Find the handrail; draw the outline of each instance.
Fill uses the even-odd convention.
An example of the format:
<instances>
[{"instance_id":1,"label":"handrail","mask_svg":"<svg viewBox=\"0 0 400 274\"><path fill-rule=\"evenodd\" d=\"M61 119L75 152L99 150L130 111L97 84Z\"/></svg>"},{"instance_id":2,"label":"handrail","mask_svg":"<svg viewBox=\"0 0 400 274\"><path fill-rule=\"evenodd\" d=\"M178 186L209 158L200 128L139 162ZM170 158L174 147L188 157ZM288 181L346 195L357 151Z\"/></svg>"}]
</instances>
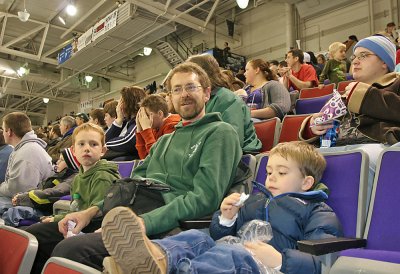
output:
<instances>
[{"instance_id":1,"label":"handrail","mask_svg":"<svg viewBox=\"0 0 400 274\"><path fill-rule=\"evenodd\" d=\"M173 33L170 34L172 35L170 35L176 43L178 47L177 51L178 50L179 52L179 47L184 51L186 55L185 58L186 59L190 56L188 55L192 55L193 53L190 49L185 43L177 34Z\"/></svg>"}]
</instances>

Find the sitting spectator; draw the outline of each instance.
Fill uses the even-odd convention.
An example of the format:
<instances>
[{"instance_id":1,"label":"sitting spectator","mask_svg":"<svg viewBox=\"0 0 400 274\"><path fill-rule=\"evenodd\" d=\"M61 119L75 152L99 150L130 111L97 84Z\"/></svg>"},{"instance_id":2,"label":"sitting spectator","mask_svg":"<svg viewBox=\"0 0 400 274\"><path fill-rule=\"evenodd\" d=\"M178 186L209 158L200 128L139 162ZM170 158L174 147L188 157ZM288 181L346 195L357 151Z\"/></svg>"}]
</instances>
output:
<instances>
[{"instance_id":1,"label":"sitting spectator","mask_svg":"<svg viewBox=\"0 0 400 274\"><path fill-rule=\"evenodd\" d=\"M141 107L136 116L136 123L137 127L136 134L136 146L140 159L144 159L149 153L152 146L162 135L174 132L175 130L175 125L180 121L181 117L177 114L170 114L168 111L168 107L167 103L163 97L159 95L148 95L141 103Z\"/></svg>"},{"instance_id":2,"label":"sitting spectator","mask_svg":"<svg viewBox=\"0 0 400 274\"><path fill-rule=\"evenodd\" d=\"M75 119L71 116L65 116L61 119L60 124L60 131L62 135L62 139L55 145L47 149L48 154L51 156L52 160L54 163L59 159L61 150L67 148L71 147L72 143L72 134L76 126L75 121Z\"/></svg>"},{"instance_id":3,"label":"sitting spectator","mask_svg":"<svg viewBox=\"0 0 400 274\"><path fill-rule=\"evenodd\" d=\"M289 94L285 87L280 83L273 79L273 75L266 62L260 59L256 59L248 62L246 66L246 70L245 74L247 82L250 86L245 89L247 97L246 103L251 110L251 117L258 119L268 119L273 117L277 117L283 119L284 115L290 110L291 103Z\"/></svg>"},{"instance_id":4,"label":"sitting spectator","mask_svg":"<svg viewBox=\"0 0 400 274\"><path fill-rule=\"evenodd\" d=\"M103 240L111 256L104 260L105 271L111 273L113 268L120 269L122 273L137 273L146 266L152 266L153 273L222 273L267 273L264 271L274 269L286 274L298 274L321 273L321 263L318 257L298 250L298 241L332 238L342 236L341 226L334 212L325 202L328 196L323 190L328 190L323 184L319 183L326 165L325 158L311 146L301 142L280 143L271 150L266 171L268 175L264 185L256 183L261 192L251 196L243 205L236 205L240 200L240 193L234 193L224 199L218 212L214 214L210 228L211 237L199 230L190 230L159 240L150 241L146 236L147 224L127 208L118 207L110 211L103 220L102 228ZM225 236L237 236L238 231L248 222L253 220L268 222L272 228L272 238L268 243L259 241L249 241L242 244L232 244L213 242ZM134 235L121 239L121 235ZM116 234L116 227L121 229ZM119 251L124 247L124 252Z\"/></svg>"},{"instance_id":5,"label":"sitting spectator","mask_svg":"<svg viewBox=\"0 0 400 274\"><path fill-rule=\"evenodd\" d=\"M110 129L110 128L114 121L117 117L116 108L118 104L118 101L114 101L116 100L109 102L104 105L104 120L106 124L107 128L107 130Z\"/></svg>"},{"instance_id":6,"label":"sitting spectator","mask_svg":"<svg viewBox=\"0 0 400 274\"><path fill-rule=\"evenodd\" d=\"M350 35L346 41L342 43L346 45L346 59L349 60L353 54L353 50L355 45L358 41L358 39L356 35Z\"/></svg>"},{"instance_id":7,"label":"sitting spectator","mask_svg":"<svg viewBox=\"0 0 400 274\"><path fill-rule=\"evenodd\" d=\"M45 152L46 143L35 135L32 129L30 119L26 114L19 112L13 112L3 116L3 135L6 143L14 147L9 160L4 181L0 183L0 215L7 209L12 206L11 200L17 193L24 192L37 187L39 183L52 175L53 171L51 159L49 155Z\"/></svg>"},{"instance_id":8,"label":"sitting spectator","mask_svg":"<svg viewBox=\"0 0 400 274\"><path fill-rule=\"evenodd\" d=\"M23 193L16 194L12 199L13 207L9 208L7 212L4 213L2 217L6 225L17 226L21 220L27 219L37 221L43 216L51 215L53 211L53 206L54 202L58 201L62 196L69 195L72 182L79 169L79 163L73 154L70 148L66 148L62 152L56 166L56 174L41 182L38 189L31 190Z\"/></svg>"},{"instance_id":9,"label":"sitting spectator","mask_svg":"<svg viewBox=\"0 0 400 274\"><path fill-rule=\"evenodd\" d=\"M141 215L145 223L148 235L156 236L179 226L179 221L203 217L215 211L232 183L236 173L236 168L241 158L241 150L237 133L231 126L221 121L220 115L216 113L205 113L205 104L210 97L211 85L206 73L196 64L186 62L175 67L167 79L167 85L172 94L173 104L183 120L177 125L175 133L162 136L150 151L144 162L133 171L134 178L154 180L172 187L170 191L162 193L160 198L166 203L160 207L153 205L153 209ZM105 256L109 256L101 238L101 233L89 233L82 236L67 238L56 246L52 255L71 259L98 269L102 269L102 262ZM47 233L38 227L36 235L41 231L39 241L39 249L36 261L40 258L43 265L52 252L49 251L42 257L41 243ZM92 219L93 215L87 214L76 220L77 226L73 232L78 233ZM60 226L60 230L66 235L65 221ZM44 247L51 249L55 246L52 242ZM66 219L74 219L72 215L67 215ZM135 235L125 235L130 237Z\"/></svg>"},{"instance_id":10,"label":"sitting spectator","mask_svg":"<svg viewBox=\"0 0 400 274\"><path fill-rule=\"evenodd\" d=\"M90 115L89 122L93 123L99 126L105 130L106 130L107 127L105 121L105 114L103 109L101 108L97 108L99 109L93 109L90 113Z\"/></svg>"},{"instance_id":11,"label":"sitting spectator","mask_svg":"<svg viewBox=\"0 0 400 274\"><path fill-rule=\"evenodd\" d=\"M346 80L346 73L347 69L345 60L346 56L345 57L346 51L345 53L346 46L339 42L333 42L329 47L329 53L331 57L327 62L322 72L319 76L319 80L322 85L325 79L329 79L331 83L335 83L336 85L340 82Z\"/></svg>"},{"instance_id":12,"label":"sitting spectator","mask_svg":"<svg viewBox=\"0 0 400 274\"><path fill-rule=\"evenodd\" d=\"M106 159L113 159L130 160L138 158L138 153L135 146L136 144L136 123L135 121L136 115L140 107L140 102L144 99L146 95L143 89L139 87L133 86L131 87L124 87L121 91L121 97L116 108L117 116L109 129L106 133L106 146L108 150L104 157Z\"/></svg>"},{"instance_id":13,"label":"sitting spectator","mask_svg":"<svg viewBox=\"0 0 400 274\"><path fill-rule=\"evenodd\" d=\"M320 67L321 71L322 71L325 65L326 61L326 59L324 55L322 54L318 54L317 57L317 65Z\"/></svg>"},{"instance_id":14,"label":"sitting spectator","mask_svg":"<svg viewBox=\"0 0 400 274\"><path fill-rule=\"evenodd\" d=\"M5 178L6 171L7 169L9 157L13 150L13 147L5 142L4 135L3 136L4 133L2 129L0 129L0 182L4 182Z\"/></svg>"},{"instance_id":15,"label":"sitting spectator","mask_svg":"<svg viewBox=\"0 0 400 274\"><path fill-rule=\"evenodd\" d=\"M47 150L48 149L53 146L57 144L62 139L62 135L60 129L60 125L58 124L54 125L53 125L49 132L49 141L47 146Z\"/></svg>"},{"instance_id":16,"label":"sitting spectator","mask_svg":"<svg viewBox=\"0 0 400 274\"><path fill-rule=\"evenodd\" d=\"M347 104L347 114L341 118L336 144L336 147L332 147L323 149L329 151L344 151L359 148L368 153L370 162L369 177L369 187L368 194L370 194L376 164L378 156L388 143L390 145L400 141L400 80L393 71L395 66L395 47L386 37L380 36L371 36L359 41L354 48L354 55L352 56L353 74L355 82L350 83L346 88ZM310 124L314 124L315 118L322 116L322 112L310 116L304 120L300 133L300 139L310 142L319 142L319 136L325 134L327 130L333 127L333 121L322 125L317 125L310 128Z\"/></svg>"},{"instance_id":17,"label":"sitting spectator","mask_svg":"<svg viewBox=\"0 0 400 274\"><path fill-rule=\"evenodd\" d=\"M230 89L229 91L229 84L226 78L222 74L217 61L212 55L196 55L190 57L188 61L198 64L207 74L211 82L211 98L206 104L206 113L217 112L221 113L222 120L232 125L238 134L241 147L244 153L254 153L259 151L262 145L256 134L254 126L251 118L249 109L237 95L236 97Z\"/></svg>"},{"instance_id":18,"label":"sitting spectator","mask_svg":"<svg viewBox=\"0 0 400 274\"><path fill-rule=\"evenodd\" d=\"M396 24L393 22L391 22L387 24L385 30L378 33L379 34L384 36L390 40L394 45L397 45L396 40L393 33L396 29Z\"/></svg>"},{"instance_id":19,"label":"sitting spectator","mask_svg":"<svg viewBox=\"0 0 400 274\"><path fill-rule=\"evenodd\" d=\"M318 80L315 69L311 65L303 64L304 56L303 52L298 49L292 49L287 54L286 60L288 67L284 67L278 70L283 77L284 86L291 90L300 90L304 88L309 88L318 86Z\"/></svg>"},{"instance_id":20,"label":"sitting spectator","mask_svg":"<svg viewBox=\"0 0 400 274\"><path fill-rule=\"evenodd\" d=\"M117 165L100 159L106 150L104 133L103 129L96 125L89 123L86 123L76 128L72 136L72 150L81 166L78 175L76 175L72 184L71 193L77 203L77 208L73 208L71 203L71 209L75 209L76 211L65 216L61 215L57 215L52 218L47 218L45 223L33 224L25 230L34 235L38 241L38 251L32 269L32 273L41 273L43 267L45 263L50 256L55 246L67 236L67 231L68 221L72 221L76 223L75 229L87 233L92 232L99 228L102 220L101 213L105 194L112 182L120 177L118 172ZM80 222L86 216L90 216L89 221L85 223Z\"/></svg>"},{"instance_id":21,"label":"sitting spectator","mask_svg":"<svg viewBox=\"0 0 400 274\"><path fill-rule=\"evenodd\" d=\"M231 70L221 70L222 74L225 75L230 85L230 89L233 91L235 91L244 87L244 83L240 80L236 78Z\"/></svg>"},{"instance_id":22,"label":"sitting spectator","mask_svg":"<svg viewBox=\"0 0 400 274\"><path fill-rule=\"evenodd\" d=\"M75 119L76 125L79 126L83 124L83 123L87 123L89 120L89 118L87 114L85 113L77 113Z\"/></svg>"},{"instance_id":23,"label":"sitting spectator","mask_svg":"<svg viewBox=\"0 0 400 274\"><path fill-rule=\"evenodd\" d=\"M318 78L318 76L322 71L318 65L317 60L317 59L312 51L307 51L309 52L304 52L304 63L311 65L315 70ZM306 62L306 53L308 55L308 59Z\"/></svg>"}]
</instances>

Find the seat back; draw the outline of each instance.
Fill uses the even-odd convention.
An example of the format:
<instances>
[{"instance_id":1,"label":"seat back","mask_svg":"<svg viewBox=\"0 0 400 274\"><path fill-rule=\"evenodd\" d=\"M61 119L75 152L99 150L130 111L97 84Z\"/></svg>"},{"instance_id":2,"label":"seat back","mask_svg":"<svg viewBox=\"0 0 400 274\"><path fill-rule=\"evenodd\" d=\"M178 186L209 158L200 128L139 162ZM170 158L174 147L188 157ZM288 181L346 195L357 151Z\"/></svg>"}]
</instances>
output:
<instances>
[{"instance_id":1,"label":"seat back","mask_svg":"<svg viewBox=\"0 0 400 274\"><path fill-rule=\"evenodd\" d=\"M321 88L317 87L311 88L304 88L300 90L300 93L299 98L302 99L310 98L319 97L327 95L332 94L335 87L335 84L333 83L331 84L325 85Z\"/></svg>"},{"instance_id":2,"label":"seat back","mask_svg":"<svg viewBox=\"0 0 400 274\"><path fill-rule=\"evenodd\" d=\"M400 158L400 148L387 148L382 153L378 161L369 210L368 214L366 231L365 232L365 238L367 238L367 249L394 251L400 251L399 242L400 244L400 215L398 210L400 209L400 201L399 197L400 189L400 172L399 168Z\"/></svg>"},{"instance_id":3,"label":"seat back","mask_svg":"<svg viewBox=\"0 0 400 274\"><path fill-rule=\"evenodd\" d=\"M299 99L296 101L295 108L295 113L298 114L305 114L318 113L325 104L332 96L334 94L330 94L324 96L312 98L304 99Z\"/></svg>"},{"instance_id":4,"label":"seat back","mask_svg":"<svg viewBox=\"0 0 400 274\"><path fill-rule=\"evenodd\" d=\"M256 132L257 136L260 140L262 143L262 148L260 152L265 152L271 150L273 146L277 143L280 126L280 119L276 117L263 121L254 123L254 125Z\"/></svg>"},{"instance_id":5,"label":"seat back","mask_svg":"<svg viewBox=\"0 0 400 274\"><path fill-rule=\"evenodd\" d=\"M334 211L337 215L342 225L345 237L362 237L365 229L366 217L367 188L369 159L367 154L360 150L351 150L353 151L335 152L327 152L323 154L327 162L327 167L321 180L329 188L330 194L327 203Z\"/></svg>"},{"instance_id":6,"label":"seat back","mask_svg":"<svg viewBox=\"0 0 400 274\"><path fill-rule=\"evenodd\" d=\"M345 89L351 82L355 82L353 80L349 80L347 81L342 81L338 83L337 90L340 94L343 94L345 90Z\"/></svg>"},{"instance_id":7,"label":"seat back","mask_svg":"<svg viewBox=\"0 0 400 274\"><path fill-rule=\"evenodd\" d=\"M19 229L7 226L0 225L0 273L15 274L19 274L30 273L36 254L38 246L38 243L35 237L29 233Z\"/></svg>"},{"instance_id":8,"label":"seat back","mask_svg":"<svg viewBox=\"0 0 400 274\"><path fill-rule=\"evenodd\" d=\"M334 210L342 224L345 237L362 237L365 228L366 212L367 181L369 160L367 154L360 150L353 150L353 151L329 153L323 153L327 162L327 166L321 180L329 188L330 194L327 203ZM264 184L267 176L266 167L269 156L268 154L260 154L256 156L257 162L255 181ZM259 192L257 189L253 189L253 193Z\"/></svg>"},{"instance_id":9,"label":"seat back","mask_svg":"<svg viewBox=\"0 0 400 274\"><path fill-rule=\"evenodd\" d=\"M50 257L52 258L48 259L42 271L42 274L52 274L56 273L69 274L94 274L98 273L100 274L101 272L93 268L64 258L58 257Z\"/></svg>"},{"instance_id":10,"label":"seat back","mask_svg":"<svg viewBox=\"0 0 400 274\"><path fill-rule=\"evenodd\" d=\"M118 166L118 170L122 178L129 177L131 176L132 171L137 164L137 160L133 160L129 161L114 161Z\"/></svg>"},{"instance_id":11,"label":"seat back","mask_svg":"<svg viewBox=\"0 0 400 274\"><path fill-rule=\"evenodd\" d=\"M298 140L298 136L301 125L305 118L309 116L308 114L304 114L300 115L286 115L283 119L280 132L279 139L278 143L285 142L294 141Z\"/></svg>"},{"instance_id":12,"label":"seat back","mask_svg":"<svg viewBox=\"0 0 400 274\"><path fill-rule=\"evenodd\" d=\"M246 183L245 181L246 187L245 191L247 194L252 193L253 187L252 181L254 180L256 169L256 164L257 162L255 156L254 156L250 154L246 154L242 156L242 162L244 162L249 168L252 174L246 181Z\"/></svg>"}]
</instances>

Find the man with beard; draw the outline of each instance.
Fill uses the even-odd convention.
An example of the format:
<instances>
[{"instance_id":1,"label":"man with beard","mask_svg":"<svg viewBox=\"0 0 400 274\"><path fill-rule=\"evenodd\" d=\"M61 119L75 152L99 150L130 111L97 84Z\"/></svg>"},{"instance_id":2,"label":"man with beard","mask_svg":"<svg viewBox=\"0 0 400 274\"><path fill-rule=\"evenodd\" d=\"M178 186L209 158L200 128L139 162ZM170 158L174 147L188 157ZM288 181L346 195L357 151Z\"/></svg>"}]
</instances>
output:
<instances>
[{"instance_id":1,"label":"man with beard","mask_svg":"<svg viewBox=\"0 0 400 274\"><path fill-rule=\"evenodd\" d=\"M171 191L161 193L165 205L140 215L146 227L147 236L155 236L169 231L179 226L179 220L188 220L203 217L216 211L232 182L242 154L238 135L232 126L222 121L219 113L205 113L205 104L210 99L211 83L204 70L194 63L187 62L174 67L167 80L167 88L171 91L173 104L177 112L183 118L178 124L174 133L163 135L152 147L149 154L143 163L133 171L133 178L152 180L171 186ZM102 241L102 233L90 233L84 235L68 238L64 240L55 247L52 256L65 257L101 270L104 257L109 255ZM83 212L74 220L77 224L73 232L78 233L91 218Z\"/></svg>"}]
</instances>

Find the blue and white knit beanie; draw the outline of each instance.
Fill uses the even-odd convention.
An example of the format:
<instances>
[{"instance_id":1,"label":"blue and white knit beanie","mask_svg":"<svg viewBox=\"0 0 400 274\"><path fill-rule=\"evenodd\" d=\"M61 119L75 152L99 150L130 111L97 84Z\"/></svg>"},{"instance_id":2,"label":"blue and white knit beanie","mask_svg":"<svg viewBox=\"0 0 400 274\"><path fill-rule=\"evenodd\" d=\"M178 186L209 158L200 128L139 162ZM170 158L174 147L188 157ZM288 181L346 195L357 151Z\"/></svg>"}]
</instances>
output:
<instances>
[{"instance_id":1,"label":"blue and white knit beanie","mask_svg":"<svg viewBox=\"0 0 400 274\"><path fill-rule=\"evenodd\" d=\"M387 65L389 72L394 71L395 66L396 48L394 44L388 39L384 36L376 35L365 38L361 40L353 47L353 53L357 47L363 47L371 51L375 54Z\"/></svg>"}]
</instances>

